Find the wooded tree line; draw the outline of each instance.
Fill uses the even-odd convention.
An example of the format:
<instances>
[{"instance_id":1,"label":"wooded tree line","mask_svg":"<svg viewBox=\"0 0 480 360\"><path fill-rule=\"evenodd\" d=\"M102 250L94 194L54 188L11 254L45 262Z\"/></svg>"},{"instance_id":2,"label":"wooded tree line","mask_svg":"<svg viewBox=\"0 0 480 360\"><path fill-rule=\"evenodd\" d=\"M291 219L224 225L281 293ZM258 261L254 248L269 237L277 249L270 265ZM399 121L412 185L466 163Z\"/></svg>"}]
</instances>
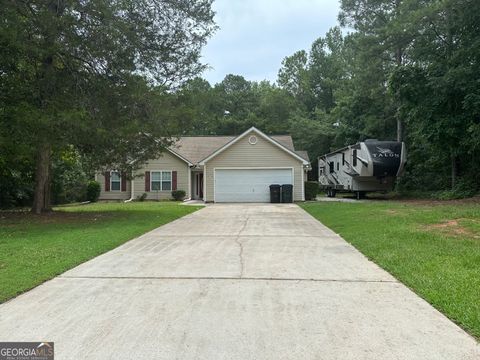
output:
<instances>
[{"instance_id":1,"label":"wooded tree line","mask_svg":"<svg viewBox=\"0 0 480 360\"><path fill-rule=\"evenodd\" d=\"M308 150L313 162L320 154L369 138L388 140L398 139L406 142L408 154L407 170L399 185L399 189L429 191L453 189L454 195L469 195L479 190L480 150L480 2L473 0L342 0L338 26L313 42L310 49L298 51L284 59L278 73L277 86L264 82L250 82L238 75L229 75L220 83L212 87L205 80L197 79L188 83L181 91L179 95L188 108L195 109L192 133L236 134L253 124L270 133L291 133L298 147Z\"/></svg>"},{"instance_id":2,"label":"wooded tree line","mask_svg":"<svg viewBox=\"0 0 480 360\"><path fill-rule=\"evenodd\" d=\"M480 151L480 1L473 0L342 0L338 26L313 42L311 47L285 57L279 69L277 83L249 81L239 75L228 75L222 82L212 85L198 76L204 68L200 61L201 48L216 29L210 0L140 0L110 1L38 0L28 1L0 0L0 207L33 203L36 212L48 209L51 201L58 202L77 200L81 184L97 169L113 167L126 171L161 152L171 135L238 134L253 125L270 134L291 133L298 149L307 150L315 167L317 155L369 138L403 140L407 143L408 159L407 169L398 189L413 190L454 190L455 194L468 195L479 189Z\"/></svg>"},{"instance_id":3,"label":"wooded tree line","mask_svg":"<svg viewBox=\"0 0 480 360\"><path fill-rule=\"evenodd\" d=\"M72 192L71 184L91 175L93 170L108 167L126 171L147 159L158 155L169 142L169 134L176 133L184 118L166 95L187 79L200 73L205 67L199 62L201 49L216 27L213 20L212 0L127 0L119 1L97 0L1 0L0 9L0 207L33 202L33 212L48 211L52 200L52 182L54 190L63 187Z\"/></svg>"}]
</instances>

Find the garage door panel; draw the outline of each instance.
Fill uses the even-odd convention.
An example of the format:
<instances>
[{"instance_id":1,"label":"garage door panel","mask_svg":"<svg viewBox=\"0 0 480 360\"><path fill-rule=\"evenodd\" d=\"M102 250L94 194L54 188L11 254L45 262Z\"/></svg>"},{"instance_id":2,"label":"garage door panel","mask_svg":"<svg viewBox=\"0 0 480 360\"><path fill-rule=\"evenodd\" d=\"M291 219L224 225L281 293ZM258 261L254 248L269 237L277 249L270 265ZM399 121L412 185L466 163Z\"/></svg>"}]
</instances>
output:
<instances>
[{"instance_id":1,"label":"garage door panel","mask_svg":"<svg viewBox=\"0 0 480 360\"><path fill-rule=\"evenodd\" d=\"M269 184L292 184L293 178L291 169L215 169L215 202L270 202L269 188Z\"/></svg>"}]
</instances>

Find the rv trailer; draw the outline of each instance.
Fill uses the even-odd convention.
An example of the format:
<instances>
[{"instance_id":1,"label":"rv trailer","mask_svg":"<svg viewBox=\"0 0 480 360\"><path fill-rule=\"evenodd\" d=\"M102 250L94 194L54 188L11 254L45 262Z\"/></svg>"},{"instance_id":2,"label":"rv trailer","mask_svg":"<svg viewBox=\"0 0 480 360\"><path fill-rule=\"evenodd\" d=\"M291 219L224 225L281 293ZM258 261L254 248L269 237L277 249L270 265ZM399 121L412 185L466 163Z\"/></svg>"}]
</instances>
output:
<instances>
[{"instance_id":1,"label":"rv trailer","mask_svg":"<svg viewBox=\"0 0 480 360\"><path fill-rule=\"evenodd\" d=\"M319 182L321 188L327 191L327 197L335 197L337 192L351 192L355 193L357 199L362 198L366 192L380 191L384 192L392 190L397 177L402 175L406 161L406 155L405 144L402 142L370 140L366 140L353 145L349 146L319 157L318 160Z\"/></svg>"}]
</instances>

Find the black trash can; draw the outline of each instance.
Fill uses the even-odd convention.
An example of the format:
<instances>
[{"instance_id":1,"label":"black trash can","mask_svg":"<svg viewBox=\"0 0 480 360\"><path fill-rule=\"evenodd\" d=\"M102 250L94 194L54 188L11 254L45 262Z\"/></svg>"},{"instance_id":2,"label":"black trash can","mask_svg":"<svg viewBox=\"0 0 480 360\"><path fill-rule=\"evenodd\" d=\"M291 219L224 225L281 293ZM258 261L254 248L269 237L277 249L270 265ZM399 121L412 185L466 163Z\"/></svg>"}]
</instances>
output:
<instances>
[{"instance_id":1,"label":"black trash can","mask_svg":"<svg viewBox=\"0 0 480 360\"><path fill-rule=\"evenodd\" d=\"M270 188L270 202L273 203L280 203L280 198L281 186L277 184L273 184L269 186Z\"/></svg>"},{"instance_id":2,"label":"black trash can","mask_svg":"<svg viewBox=\"0 0 480 360\"><path fill-rule=\"evenodd\" d=\"M293 185L289 184L283 184L281 187L281 195L282 203L292 203L293 201Z\"/></svg>"}]
</instances>

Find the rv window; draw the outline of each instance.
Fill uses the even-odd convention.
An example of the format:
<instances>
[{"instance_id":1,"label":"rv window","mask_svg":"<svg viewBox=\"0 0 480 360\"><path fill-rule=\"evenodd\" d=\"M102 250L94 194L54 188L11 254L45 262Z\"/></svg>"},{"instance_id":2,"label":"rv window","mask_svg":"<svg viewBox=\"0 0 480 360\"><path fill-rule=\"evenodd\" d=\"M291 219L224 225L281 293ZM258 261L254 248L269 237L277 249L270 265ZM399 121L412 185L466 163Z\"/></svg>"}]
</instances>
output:
<instances>
[{"instance_id":1,"label":"rv window","mask_svg":"<svg viewBox=\"0 0 480 360\"><path fill-rule=\"evenodd\" d=\"M346 165L345 164L345 153L342 153L342 166Z\"/></svg>"},{"instance_id":2,"label":"rv window","mask_svg":"<svg viewBox=\"0 0 480 360\"><path fill-rule=\"evenodd\" d=\"M329 171L330 173L334 173L335 172L334 169L334 162L330 162L329 165Z\"/></svg>"},{"instance_id":3,"label":"rv window","mask_svg":"<svg viewBox=\"0 0 480 360\"><path fill-rule=\"evenodd\" d=\"M357 166L357 149L354 149L353 152L353 157L352 162L353 166Z\"/></svg>"}]
</instances>

